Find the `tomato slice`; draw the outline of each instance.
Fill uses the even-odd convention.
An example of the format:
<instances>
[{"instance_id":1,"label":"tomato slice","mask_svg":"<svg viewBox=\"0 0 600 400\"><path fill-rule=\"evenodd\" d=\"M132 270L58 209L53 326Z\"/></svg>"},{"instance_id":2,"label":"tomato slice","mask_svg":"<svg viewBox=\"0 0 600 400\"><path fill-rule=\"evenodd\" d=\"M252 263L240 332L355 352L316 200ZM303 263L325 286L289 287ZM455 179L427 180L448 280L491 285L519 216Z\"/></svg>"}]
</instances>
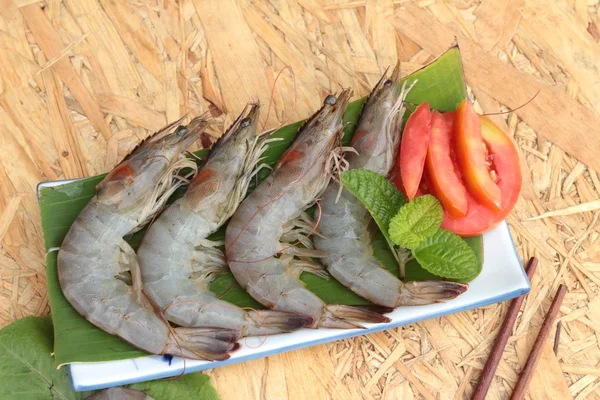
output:
<instances>
[{"instance_id":1,"label":"tomato slice","mask_svg":"<svg viewBox=\"0 0 600 400\"><path fill-rule=\"evenodd\" d=\"M452 126L446 122L446 117L434 110L432 113L431 124L431 132L429 144L427 152L426 167L428 179L427 181L429 188L434 196L439 200L444 210L453 218L459 218L464 216L468 211L467 193L451 155Z\"/></svg>"},{"instance_id":2,"label":"tomato slice","mask_svg":"<svg viewBox=\"0 0 600 400\"><path fill-rule=\"evenodd\" d=\"M514 207L518 199L522 183L522 177L518 153L511 139L504 132L485 116L479 116L481 127L482 138L487 148L487 154L486 161L497 174L496 183L501 193L500 212L495 212L483 205L471 194L467 193L468 211L464 217L457 219L452 218L449 213L445 212L442 228L452 231L462 236L474 236L486 232L494 227L507 217Z\"/></svg>"},{"instance_id":3,"label":"tomato slice","mask_svg":"<svg viewBox=\"0 0 600 400\"><path fill-rule=\"evenodd\" d=\"M454 135L454 144L458 162L460 166L468 192L480 203L495 212L499 212L501 207L501 191L497 184L490 175L490 171L486 162L486 156L484 142L482 136L481 120L468 100L464 100L458 107L455 114Z\"/></svg>"},{"instance_id":4,"label":"tomato slice","mask_svg":"<svg viewBox=\"0 0 600 400\"><path fill-rule=\"evenodd\" d=\"M454 133L454 126L456 114L456 111L449 111L451 112L446 112L441 114L448 125L452 127Z\"/></svg>"},{"instance_id":5,"label":"tomato slice","mask_svg":"<svg viewBox=\"0 0 600 400\"><path fill-rule=\"evenodd\" d=\"M418 106L408 119L403 132L397 163L399 164L400 173L396 175L401 180L404 191L409 201L414 198L418 190L422 178L427 152L428 145L430 138L430 130L431 114L429 104L426 102Z\"/></svg>"}]
</instances>

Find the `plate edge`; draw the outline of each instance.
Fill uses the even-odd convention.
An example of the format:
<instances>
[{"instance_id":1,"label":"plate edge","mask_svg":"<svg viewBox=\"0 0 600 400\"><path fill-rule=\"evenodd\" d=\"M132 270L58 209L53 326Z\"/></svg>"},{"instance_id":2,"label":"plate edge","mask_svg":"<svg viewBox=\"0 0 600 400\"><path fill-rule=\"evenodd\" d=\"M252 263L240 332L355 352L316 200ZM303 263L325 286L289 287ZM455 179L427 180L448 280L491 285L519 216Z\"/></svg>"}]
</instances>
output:
<instances>
[{"instance_id":1,"label":"plate edge","mask_svg":"<svg viewBox=\"0 0 600 400\"><path fill-rule=\"evenodd\" d=\"M206 370L266 357L290 351L332 342L349 338L373 333L402 326L408 325L428 319L436 318L481 307L513 299L526 294L531 290L531 286L528 280L527 285L522 287L498 296L451 310L434 313L426 318L417 318L396 324L385 324L385 328L376 326L360 331L353 331L342 333L333 337L322 339L313 340L309 342L304 342L300 344L286 346L279 349L256 353L241 358L193 367L186 368L186 373L200 372ZM71 373L71 365L68 366L69 376L73 389L78 392L82 391L95 390L158 379L168 378L179 375L183 372L183 368L175 369L141 377L108 382L101 384L88 385L82 384L76 384Z\"/></svg>"}]
</instances>

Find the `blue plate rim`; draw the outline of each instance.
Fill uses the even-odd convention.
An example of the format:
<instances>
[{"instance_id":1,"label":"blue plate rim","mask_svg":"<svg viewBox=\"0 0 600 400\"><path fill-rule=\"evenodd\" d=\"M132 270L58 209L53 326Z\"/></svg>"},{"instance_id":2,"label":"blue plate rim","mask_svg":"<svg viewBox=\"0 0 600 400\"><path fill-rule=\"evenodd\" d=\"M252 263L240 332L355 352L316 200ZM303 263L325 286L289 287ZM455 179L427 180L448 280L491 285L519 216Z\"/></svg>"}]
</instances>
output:
<instances>
[{"instance_id":1,"label":"blue plate rim","mask_svg":"<svg viewBox=\"0 0 600 400\"><path fill-rule=\"evenodd\" d=\"M527 287L517 289L507 293L454 309L433 313L424 318L416 318L401 322L378 325L359 331L354 330L348 331L340 331L340 334L330 337L308 341L292 345L280 347L276 349L262 352L256 352L239 358L222 361L185 368L186 373L200 372L206 370L243 362L291 351L354 337L382 331L402 326L408 325L428 319L436 318L481 307L515 298L527 294L532 289L529 283ZM161 372L128 379L110 381L100 384L90 385L78 384L73 380L71 372L71 364L68 368L72 386L75 391L84 391L95 390L159 379L167 378L179 375L183 372L183 368L177 368Z\"/></svg>"}]
</instances>

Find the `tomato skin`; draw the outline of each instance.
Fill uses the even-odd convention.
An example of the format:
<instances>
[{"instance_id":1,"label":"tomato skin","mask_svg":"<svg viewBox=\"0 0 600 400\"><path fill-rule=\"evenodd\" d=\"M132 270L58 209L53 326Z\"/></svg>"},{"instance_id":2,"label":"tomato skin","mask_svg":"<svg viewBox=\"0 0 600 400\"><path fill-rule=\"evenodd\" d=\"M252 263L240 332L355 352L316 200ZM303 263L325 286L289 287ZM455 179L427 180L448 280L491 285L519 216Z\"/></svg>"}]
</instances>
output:
<instances>
[{"instance_id":1,"label":"tomato skin","mask_svg":"<svg viewBox=\"0 0 600 400\"><path fill-rule=\"evenodd\" d=\"M505 219L515 206L519 196L522 184L522 178L519 157L516 149L509 136L485 116L480 116L482 138L488 149L489 154L498 177L497 184L501 192L501 198L500 211L496 213L480 203L471 195L467 192L468 212L462 219L452 219L449 214L445 212L441 228L452 231L461 236L475 236L488 231Z\"/></svg>"},{"instance_id":2,"label":"tomato skin","mask_svg":"<svg viewBox=\"0 0 600 400\"><path fill-rule=\"evenodd\" d=\"M409 201L413 199L416 195L422 178L430 137L431 119L431 114L429 104L425 102L418 106L408 119L403 132L398 159L400 174L400 179L406 195Z\"/></svg>"},{"instance_id":3,"label":"tomato skin","mask_svg":"<svg viewBox=\"0 0 600 400\"><path fill-rule=\"evenodd\" d=\"M459 105L455 113L454 136L454 144L458 162L460 166L468 192L480 203L495 212L499 212L501 208L501 201L502 194L500 189L490 176L485 157L485 149L483 145L484 141L482 137L481 121L479 117L468 100L464 100Z\"/></svg>"},{"instance_id":4,"label":"tomato skin","mask_svg":"<svg viewBox=\"0 0 600 400\"><path fill-rule=\"evenodd\" d=\"M495 213L479 203L467 192L468 212L464 217L458 219L452 218L445 210L441 228L454 232L459 236L466 237L480 235L490 230L500 223L504 218L497 219Z\"/></svg>"},{"instance_id":5,"label":"tomato skin","mask_svg":"<svg viewBox=\"0 0 600 400\"><path fill-rule=\"evenodd\" d=\"M443 208L448 214L454 218L459 218L464 216L467 212L468 206L465 186L463 184L455 166L451 156L452 150L451 146L452 132L452 126L447 123L445 117L437 111L432 111L431 126L431 134L426 158L427 183L432 193L440 202Z\"/></svg>"}]
</instances>

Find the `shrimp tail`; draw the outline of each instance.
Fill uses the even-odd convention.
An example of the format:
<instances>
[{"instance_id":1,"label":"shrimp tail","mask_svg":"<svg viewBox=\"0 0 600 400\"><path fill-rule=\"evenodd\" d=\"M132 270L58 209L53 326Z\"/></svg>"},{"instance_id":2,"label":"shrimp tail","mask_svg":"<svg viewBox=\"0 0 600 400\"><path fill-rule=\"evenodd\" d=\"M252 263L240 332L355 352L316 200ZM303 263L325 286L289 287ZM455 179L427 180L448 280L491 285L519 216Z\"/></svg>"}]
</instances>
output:
<instances>
[{"instance_id":1,"label":"shrimp tail","mask_svg":"<svg viewBox=\"0 0 600 400\"><path fill-rule=\"evenodd\" d=\"M312 325L315 321L312 317L302 314L290 312L270 310L250 310L246 315L247 324L244 327L244 336L255 336L291 332L304 327Z\"/></svg>"},{"instance_id":2,"label":"shrimp tail","mask_svg":"<svg viewBox=\"0 0 600 400\"><path fill-rule=\"evenodd\" d=\"M239 331L219 328L188 328L180 327L175 329L175 333L178 338L168 343L163 353L193 359L199 359L213 361L220 361L228 359L230 357L229 353L237 350L241 346L237 342L241 334Z\"/></svg>"},{"instance_id":3,"label":"shrimp tail","mask_svg":"<svg viewBox=\"0 0 600 400\"><path fill-rule=\"evenodd\" d=\"M328 328L344 329L361 328L365 327L352 321L361 321L371 323L377 323L390 322L390 319L381 314L391 311L388 307L372 306L357 306L335 305L327 305L325 309L325 315L323 321L321 321L320 326Z\"/></svg>"},{"instance_id":4,"label":"shrimp tail","mask_svg":"<svg viewBox=\"0 0 600 400\"><path fill-rule=\"evenodd\" d=\"M373 304L375 305L365 305L353 306L353 307L361 309L368 310L374 312L378 314L384 314L392 312L395 308Z\"/></svg>"},{"instance_id":5,"label":"shrimp tail","mask_svg":"<svg viewBox=\"0 0 600 400\"><path fill-rule=\"evenodd\" d=\"M400 293L400 300L398 306L404 306L423 305L447 301L455 298L466 291L468 288L468 284L445 281L413 281L403 284Z\"/></svg>"}]
</instances>

